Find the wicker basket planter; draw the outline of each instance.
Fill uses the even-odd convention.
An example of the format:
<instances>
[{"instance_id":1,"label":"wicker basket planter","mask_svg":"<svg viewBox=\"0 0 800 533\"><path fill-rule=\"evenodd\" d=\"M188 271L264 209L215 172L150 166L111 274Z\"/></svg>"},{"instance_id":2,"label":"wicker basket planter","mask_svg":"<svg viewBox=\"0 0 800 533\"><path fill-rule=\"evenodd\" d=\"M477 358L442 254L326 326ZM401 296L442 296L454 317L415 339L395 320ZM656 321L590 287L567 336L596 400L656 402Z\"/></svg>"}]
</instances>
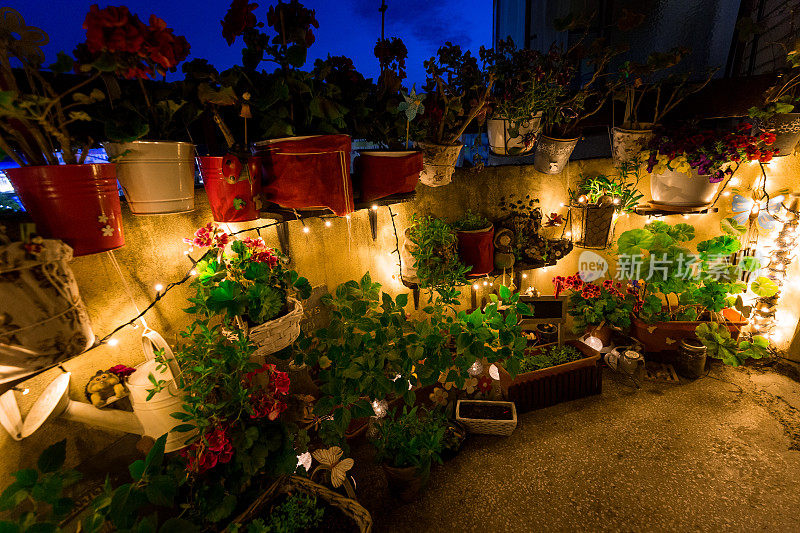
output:
<instances>
[{"instance_id":1,"label":"wicker basket planter","mask_svg":"<svg viewBox=\"0 0 800 533\"><path fill-rule=\"evenodd\" d=\"M248 335L250 339L257 347L253 355L260 358L282 350L292 344L300 336L300 325L303 315L303 308L301 303L296 299L289 297L287 301L288 310L287 314L249 329Z\"/></svg>"},{"instance_id":2,"label":"wicker basket planter","mask_svg":"<svg viewBox=\"0 0 800 533\"><path fill-rule=\"evenodd\" d=\"M271 506L281 496L299 492L314 496L323 501L329 506L335 508L345 516L351 520L361 533L372 533L372 519L370 513L355 500L344 496L330 489L299 476L290 475L279 479L264 492L240 515L235 519L231 525L243 526L255 519L269 514ZM230 526L227 531L234 530Z\"/></svg>"},{"instance_id":3,"label":"wicker basket planter","mask_svg":"<svg viewBox=\"0 0 800 533\"><path fill-rule=\"evenodd\" d=\"M574 347L587 357L567 363L520 374L512 379L506 370L500 366L500 382L503 395L514 404L519 412L525 412L580 398L602 393L602 373L598 363L602 355L583 343L569 340L566 344ZM534 347L531 351L538 351L553 344Z\"/></svg>"},{"instance_id":4,"label":"wicker basket planter","mask_svg":"<svg viewBox=\"0 0 800 533\"><path fill-rule=\"evenodd\" d=\"M517 412L513 402L501 401L473 400L458 400L456 407L456 421L464 425L470 433L474 433L495 435L508 436L512 434L517 425ZM497 405L510 408L511 412L511 420L472 418L466 418L461 415L462 407L470 404Z\"/></svg>"}]
</instances>

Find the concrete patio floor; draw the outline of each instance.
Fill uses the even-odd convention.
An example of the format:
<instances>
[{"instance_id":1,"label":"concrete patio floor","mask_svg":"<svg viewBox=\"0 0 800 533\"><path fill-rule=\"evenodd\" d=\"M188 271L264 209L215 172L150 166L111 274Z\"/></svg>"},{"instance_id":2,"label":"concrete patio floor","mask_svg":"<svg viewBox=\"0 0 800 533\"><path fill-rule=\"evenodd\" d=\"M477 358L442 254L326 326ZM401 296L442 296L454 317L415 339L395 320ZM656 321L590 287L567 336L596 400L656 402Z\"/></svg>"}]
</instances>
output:
<instances>
[{"instance_id":1,"label":"concrete patio floor","mask_svg":"<svg viewBox=\"0 0 800 533\"><path fill-rule=\"evenodd\" d=\"M640 391L606 369L602 394L521 415L517 429L511 437L470 436L458 457L433 471L429 486L418 501L404 505L388 496L381 470L368 463L368 446L354 445L360 499L373 515L376 532L476 531L480 532L565 531L800 531L800 383L772 369L734 369L715 364L707 377L678 385L646 382Z\"/></svg>"}]
</instances>

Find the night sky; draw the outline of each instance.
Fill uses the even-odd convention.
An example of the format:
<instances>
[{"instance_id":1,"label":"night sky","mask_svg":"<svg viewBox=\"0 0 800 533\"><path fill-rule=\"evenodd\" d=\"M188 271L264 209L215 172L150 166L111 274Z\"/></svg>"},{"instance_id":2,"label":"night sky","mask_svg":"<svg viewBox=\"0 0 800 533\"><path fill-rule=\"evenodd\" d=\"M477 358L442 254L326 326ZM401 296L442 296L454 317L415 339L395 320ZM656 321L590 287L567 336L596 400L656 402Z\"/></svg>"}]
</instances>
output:
<instances>
[{"instance_id":1,"label":"night sky","mask_svg":"<svg viewBox=\"0 0 800 533\"><path fill-rule=\"evenodd\" d=\"M486 0L387 0L386 37L401 36L409 50L408 66L409 84L416 83L418 88L424 80L423 61L433 55L438 47L447 40L477 52L481 45L490 46L492 33L492 1ZM353 59L357 69L368 77L377 77L378 65L372 51L380 32L380 0L304 0L303 4L315 10L320 27L315 33L316 41L309 51L309 64L316 58L331 55L345 55ZM206 58L220 70L240 62L241 39L229 47L221 35L220 21L230 5L228 1L188 0L131 0L111 5L126 5L146 23L151 13L160 17L179 34L185 35L191 46L190 59L197 57ZM4 4L20 11L27 24L41 28L49 34L51 43L44 48L49 63L59 50L71 51L85 37L81 27L85 14L94 2L90 0L12 0ZM266 23L266 13L272 2L261 1L255 12L259 20ZM262 68L273 68L265 63ZM99 3L101 8L109 3Z\"/></svg>"}]
</instances>

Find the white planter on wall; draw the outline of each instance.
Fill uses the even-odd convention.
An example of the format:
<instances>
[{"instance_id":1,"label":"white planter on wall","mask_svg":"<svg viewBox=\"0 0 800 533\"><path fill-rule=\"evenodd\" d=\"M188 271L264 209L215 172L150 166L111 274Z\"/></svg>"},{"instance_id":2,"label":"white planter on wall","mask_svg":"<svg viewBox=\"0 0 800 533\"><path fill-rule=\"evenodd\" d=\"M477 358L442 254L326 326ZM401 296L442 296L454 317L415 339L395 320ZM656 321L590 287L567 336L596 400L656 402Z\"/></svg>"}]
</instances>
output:
<instances>
[{"instance_id":1,"label":"white planter on wall","mask_svg":"<svg viewBox=\"0 0 800 533\"><path fill-rule=\"evenodd\" d=\"M699 175L693 170L688 174L676 171L669 171L659 174L652 174L650 187L653 202L669 206L690 207L701 207L710 204L719 188L721 183L709 183L709 175Z\"/></svg>"},{"instance_id":2,"label":"white planter on wall","mask_svg":"<svg viewBox=\"0 0 800 533\"><path fill-rule=\"evenodd\" d=\"M531 152L535 144L535 135L531 136L529 141L525 143L525 136L532 133L535 134L540 130L542 117L540 113L519 125L518 136L512 137L509 130L513 125L508 119L502 118L492 118L487 120L488 138L490 147L492 152L498 155L505 155L520 156Z\"/></svg>"}]
</instances>

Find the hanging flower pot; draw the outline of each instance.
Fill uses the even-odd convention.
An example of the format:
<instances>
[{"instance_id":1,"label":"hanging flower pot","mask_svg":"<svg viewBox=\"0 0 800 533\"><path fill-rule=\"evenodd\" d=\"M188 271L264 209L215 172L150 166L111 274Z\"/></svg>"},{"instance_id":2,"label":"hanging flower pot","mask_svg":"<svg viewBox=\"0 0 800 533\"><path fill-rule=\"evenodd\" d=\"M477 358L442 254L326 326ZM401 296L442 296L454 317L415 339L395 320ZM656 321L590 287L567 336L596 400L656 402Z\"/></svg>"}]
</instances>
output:
<instances>
[{"instance_id":1,"label":"hanging flower pot","mask_svg":"<svg viewBox=\"0 0 800 533\"><path fill-rule=\"evenodd\" d=\"M459 257L464 265L473 267L467 276L483 276L493 271L494 267L494 225L488 227L483 229L463 231L459 230L457 233Z\"/></svg>"},{"instance_id":2,"label":"hanging flower pot","mask_svg":"<svg viewBox=\"0 0 800 533\"><path fill-rule=\"evenodd\" d=\"M612 128L612 155L615 164L631 161L645 148L654 135L653 128L651 123L640 123L643 128L639 129L615 127Z\"/></svg>"},{"instance_id":3,"label":"hanging flower pot","mask_svg":"<svg viewBox=\"0 0 800 533\"><path fill-rule=\"evenodd\" d=\"M116 249L124 245L121 210L114 164L84 164L80 165L60 165L30 166L5 170L25 208L36 224L38 233L46 237L53 237L64 241L73 248L73 256L79 256Z\"/></svg>"},{"instance_id":4,"label":"hanging flower pot","mask_svg":"<svg viewBox=\"0 0 800 533\"><path fill-rule=\"evenodd\" d=\"M264 158L265 170L263 186L265 200L286 208L297 209L317 209L328 208L341 217L354 211L353 191L350 173L350 162L351 140L348 135L315 135L317 136L292 137L262 141L256 144L256 154Z\"/></svg>"},{"instance_id":5,"label":"hanging flower pot","mask_svg":"<svg viewBox=\"0 0 800 533\"><path fill-rule=\"evenodd\" d=\"M260 196L263 172L263 162L261 157L255 156L249 156L243 164L242 160L233 154L222 157L198 157L197 159L214 220L218 222L242 222L256 220L260 217L261 200Z\"/></svg>"},{"instance_id":6,"label":"hanging flower pot","mask_svg":"<svg viewBox=\"0 0 800 533\"><path fill-rule=\"evenodd\" d=\"M782 156L791 155L800 139L800 113L779 113L765 120L757 120L756 124L760 130L775 134L775 141L770 148L779 150L775 157Z\"/></svg>"},{"instance_id":7,"label":"hanging flower pot","mask_svg":"<svg viewBox=\"0 0 800 533\"><path fill-rule=\"evenodd\" d=\"M565 139L554 138L542 135L537 142L534 161L534 166L537 171L547 174L557 174L562 172L568 161L579 139L580 138Z\"/></svg>"},{"instance_id":8,"label":"hanging flower pot","mask_svg":"<svg viewBox=\"0 0 800 533\"><path fill-rule=\"evenodd\" d=\"M424 161L422 173L420 176L420 182L428 186L434 187L446 185L450 183L463 145L459 143L456 145L442 145L420 142L416 142L417 146L422 150Z\"/></svg>"},{"instance_id":9,"label":"hanging flower pot","mask_svg":"<svg viewBox=\"0 0 800 533\"><path fill-rule=\"evenodd\" d=\"M301 303L296 299L289 297L287 301L288 312L277 318L249 328L248 335L251 341L257 347L253 354L262 364L265 356L275 353L291 345L300 336L300 323L303 317L303 308Z\"/></svg>"},{"instance_id":10,"label":"hanging flower pot","mask_svg":"<svg viewBox=\"0 0 800 533\"><path fill-rule=\"evenodd\" d=\"M0 246L0 318L0 344L8 346L0 356L0 383L19 378L36 371L82 353L94 343L95 337L74 276L69 264L73 256L72 249L61 241L37 238L31 243L14 243Z\"/></svg>"},{"instance_id":11,"label":"hanging flower pot","mask_svg":"<svg viewBox=\"0 0 800 533\"><path fill-rule=\"evenodd\" d=\"M584 205L577 203L572 203L569 208L574 215L573 219L577 225L577 231L573 230L573 235L576 245L583 248L606 249L610 244L614 221L615 205Z\"/></svg>"},{"instance_id":12,"label":"hanging flower pot","mask_svg":"<svg viewBox=\"0 0 800 533\"><path fill-rule=\"evenodd\" d=\"M184 142L135 141L126 143L106 143L105 148L111 158L121 157L117 162L117 177L133 214L141 215L178 213L192 211L194 206L195 161L194 145Z\"/></svg>"},{"instance_id":13,"label":"hanging flower pot","mask_svg":"<svg viewBox=\"0 0 800 533\"><path fill-rule=\"evenodd\" d=\"M652 204L660 206L697 208L707 206L712 202L721 182L711 183L708 175L698 175L697 171L693 169L688 174L683 172L669 170L659 174L651 174L650 181Z\"/></svg>"},{"instance_id":14,"label":"hanging flower pot","mask_svg":"<svg viewBox=\"0 0 800 533\"><path fill-rule=\"evenodd\" d=\"M490 149L494 154L506 156L520 156L529 153L535 145L536 135L540 129L542 117L542 113L540 112L528 120L519 124L517 133L513 136L511 130L515 127L514 123L505 118L497 117L488 119L487 124Z\"/></svg>"},{"instance_id":15,"label":"hanging flower pot","mask_svg":"<svg viewBox=\"0 0 800 533\"><path fill-rule=\"evenodd\" d=\"M423 166L423 156L421 152L415 151L361 150L355 161L355 169L361 202L366 202L394 195L414 192Z\"/></svg>"}]
</instances>

